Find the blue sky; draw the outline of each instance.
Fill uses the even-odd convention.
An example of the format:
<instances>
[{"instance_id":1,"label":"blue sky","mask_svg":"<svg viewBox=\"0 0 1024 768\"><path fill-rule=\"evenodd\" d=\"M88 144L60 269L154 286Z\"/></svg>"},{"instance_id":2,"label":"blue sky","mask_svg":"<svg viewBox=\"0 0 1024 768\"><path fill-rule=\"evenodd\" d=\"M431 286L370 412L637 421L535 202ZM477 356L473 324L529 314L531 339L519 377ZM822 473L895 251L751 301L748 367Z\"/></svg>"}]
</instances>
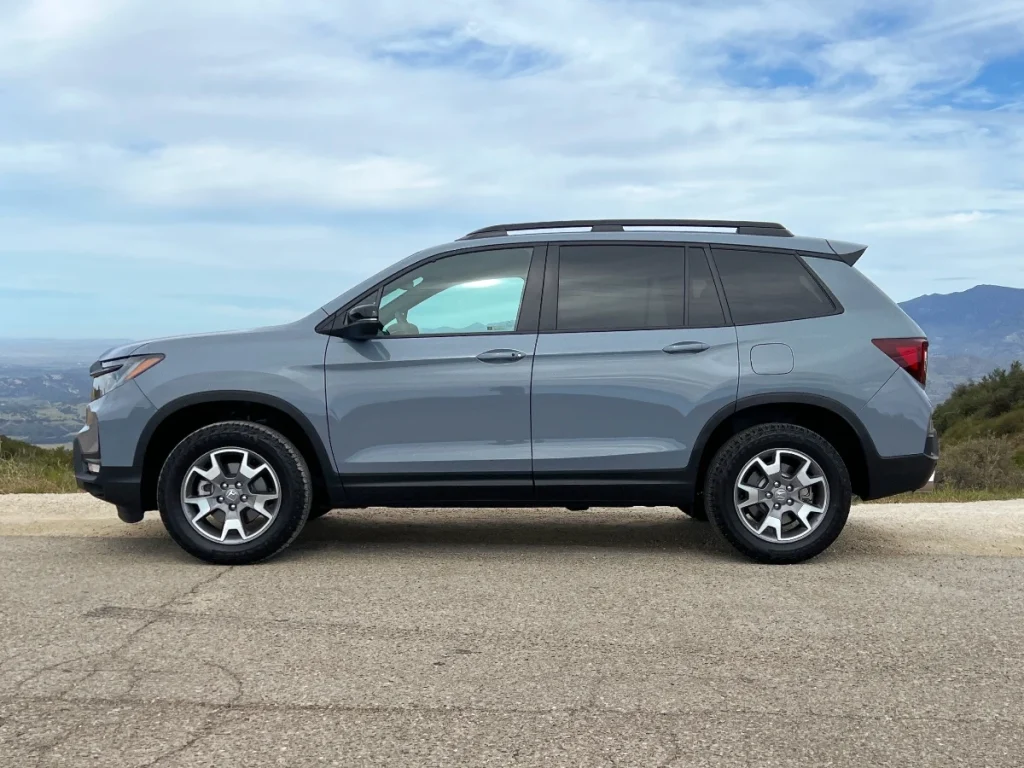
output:
<instances>
[{"instance_id":1,"label":"blue sky","mask_svg":"<svg viewBox=\"0 0 1024 768\"><path fill-rule=\"evenodd\" d=\"M217 0L0 0L0 336L139 337L277 323L300 317L391 261L479 226L510 220L619 216L751 218L781 221L797 232L870 243L860 267L897 300L989 283L1024 287L1024 4L1019 0L904 2L583 0L376 0Z\"/></svg>"}]
</instances>

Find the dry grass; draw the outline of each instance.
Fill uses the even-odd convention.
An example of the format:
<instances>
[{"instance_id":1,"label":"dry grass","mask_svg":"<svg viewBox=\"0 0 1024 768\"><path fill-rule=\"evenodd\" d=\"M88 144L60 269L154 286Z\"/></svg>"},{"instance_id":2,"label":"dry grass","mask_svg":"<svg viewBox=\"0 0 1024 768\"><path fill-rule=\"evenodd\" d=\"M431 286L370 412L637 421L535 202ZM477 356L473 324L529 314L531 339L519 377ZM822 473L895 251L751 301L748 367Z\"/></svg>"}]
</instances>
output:
<instances>
[{"instance_id":1,"label":"dry grass","mask_svg":"<svg viewBox=\"0 0 1024 768\"><path fill-rule=\"evenodd\" d=\"M73 472L71 451L64 448L44 449L7 438L0 438L0 494L21 493L71 493L77 491Z\"/></svg>"},{"instance_id":2,"label":"dry grass","mask_svg":"<svg viewBox=\"0 0 1024 768\"><path fill-rule=\"evenodd\" d=\"M871 501L870 504L903 503L940 503L944 502L965 503L974 502L1024 499L1024 489L1019 488L1003 489L967 490L945 487L940 487L930 492L917 491Z\"/></svg>"}]
</instances>

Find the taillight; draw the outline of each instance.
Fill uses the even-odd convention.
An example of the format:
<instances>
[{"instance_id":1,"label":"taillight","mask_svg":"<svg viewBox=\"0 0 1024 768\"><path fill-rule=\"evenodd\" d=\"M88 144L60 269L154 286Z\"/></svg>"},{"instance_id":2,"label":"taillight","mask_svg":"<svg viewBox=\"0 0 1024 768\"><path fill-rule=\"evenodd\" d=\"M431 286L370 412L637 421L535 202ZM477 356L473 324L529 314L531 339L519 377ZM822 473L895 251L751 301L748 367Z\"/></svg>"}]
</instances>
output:
<instances>
[{"instance_id":1,"label":"taillight","mask_svg":"<svg viewBox=\"0 0 1024 768\"><path fill-rule=\"evenodd\" d=\"M926 383L928 350L929 343L927 339L921 338L884 338L880 339L873 339L873 344L906 371L924 387Z\"/></svg>"}]
</instances>

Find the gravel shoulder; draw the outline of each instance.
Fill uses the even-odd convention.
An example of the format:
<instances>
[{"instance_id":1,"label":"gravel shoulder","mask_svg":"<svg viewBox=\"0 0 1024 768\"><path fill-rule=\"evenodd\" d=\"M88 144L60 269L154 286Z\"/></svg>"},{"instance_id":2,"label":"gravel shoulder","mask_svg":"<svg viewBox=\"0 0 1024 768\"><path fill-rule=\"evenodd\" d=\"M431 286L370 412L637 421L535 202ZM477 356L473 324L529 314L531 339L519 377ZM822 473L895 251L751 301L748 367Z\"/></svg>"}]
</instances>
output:
<instances>
[{"instance_id":1,"label":"gravel shoulder","mask_svg":"<svg viewBox=\"0 0 1024 768\"><path fill-rule=\"evenodd\" d=\"M863 504L854 506L846 528L833 549L892 555L1024 556L1024 499L1018 500L960 503ZM518 541L517 530L538 532L537 526L550 530L558 542L567 543L556 533L567 525L580 529L582 545L595 537L603 539L616 529L638 527L622 531L625 539L636 538L647 527L681 519L678 509L662 508L597 508L582 512L551 509L440 510L436 509L396 510L375 509L334 511L325 521L326 526L310 526L303 537L331 539L331 533L341 533L343 523L355 531L371 526L402 532L403 526L416 526L430 542L432 524L452 524L468 529L479 525L495 534L490 541L500 545L499 529L509 534L509 543ZM144 521L134 526L121 523L112 507L86 494L0 494L0 536L57 536L139 538L167 538L157 512L148 512ZM586 527L592 527L591 536L586 536Z\"/></svg>"}]
</instances>

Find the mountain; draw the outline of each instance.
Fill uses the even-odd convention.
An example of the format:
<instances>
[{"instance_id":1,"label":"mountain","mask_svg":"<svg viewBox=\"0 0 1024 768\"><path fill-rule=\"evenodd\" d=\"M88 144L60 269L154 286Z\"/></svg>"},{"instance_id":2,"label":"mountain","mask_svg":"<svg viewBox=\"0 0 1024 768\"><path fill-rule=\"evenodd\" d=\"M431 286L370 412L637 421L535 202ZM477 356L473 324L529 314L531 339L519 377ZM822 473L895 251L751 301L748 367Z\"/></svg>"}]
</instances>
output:
<instances>
[{"instance_id":1,"label":"mountain","mask_svg":"<svg viewBox=\"0 0 1024 768\"><path fill-rule=\"evenodd\" d=\"M956 384L979 379L997 367L1006 367L1015 360L1024 360L1024 289L990 285L979 285L965 291L948 294L929 294L901 303L901 307L923 328L930 341L930 368L928 378L928 391L935 402L941 402L949 396Z\"/></svg>"}]
</instances>

